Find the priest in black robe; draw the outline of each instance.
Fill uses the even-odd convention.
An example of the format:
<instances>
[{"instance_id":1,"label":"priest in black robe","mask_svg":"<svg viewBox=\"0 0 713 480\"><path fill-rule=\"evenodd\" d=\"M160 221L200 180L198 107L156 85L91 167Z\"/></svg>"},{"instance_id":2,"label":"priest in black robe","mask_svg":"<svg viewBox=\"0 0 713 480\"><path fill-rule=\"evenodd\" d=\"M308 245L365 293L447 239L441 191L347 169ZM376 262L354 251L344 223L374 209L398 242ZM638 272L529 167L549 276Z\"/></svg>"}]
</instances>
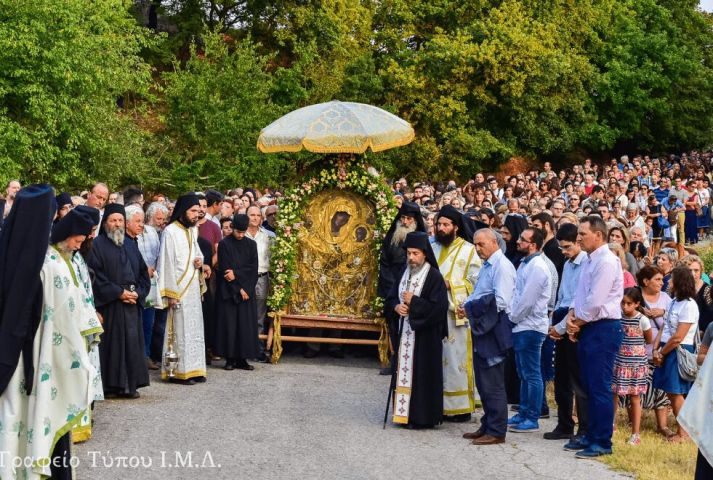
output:
<instances>
[{"instance_id":1,"label":"priest in black robe","mask_svg":"<svg viewBox=\"0 0 713 480\"><path fill-rule=\"evenodd\" d=\"M234 369L253 370L253 366L245 359L258 357L258 337L257 308L255 292L258 276L258 260L257 243L245 235L249 222L248 215L236 214L232 221L233 233L218 244L218 264L217 271L218 289L216 301L217 319L216 354L226 358L225 370Z\"/></svg>"},{"instance_id":2,"label":"priest in black robe","mask_svg":"<svg viewBox=\"0 0 713 480\"><path fill-rule=\"evenodd\" d=\"M87 264L94 274L93 285L95 305L103 320L104 331L99 348L102 377L105 395L129 398L139 398L137 389L149 385L149 379L144 352L143 326L140 308L143 304L150 289L150 281L146 265L139 251L135 240L125 234L125 211L122 204L108 204L105 210L98 236L94 240Z\"/></svg>"},{"instance_id":3,"label":"priest in black robe","mask_svg":"<svg viewBox=\"0 0 713 480\"><path fill-rule=\"evenodd\" d=\"M427 232L419 204L404 201L385 236L381 249L379 261L378 295L383 298L387 297L394 283L398 283L406 264L406 251L403 246L406 236L413 231ZM398 325L389 323L388 330L393 351L392 352L391 363L393 363L393 355L397 347L397 341ZM381 375L390 375L393 366L388 366L381 370Z\"/></svg>"},{"instance_id":4,"label":"priest in black robe","mask_svg":"<svg viewBox=\"0 0 713 480\"><path fill-rule=\"evenodd\" d=\"M443 412L443 392L442 341L448 334L447 320L448 304L447 290L429 241L428 235L424 232L410 232L404 242L408 263L392 286L386 301L384 310L388 320L398 326L401 334L398 339L397 348L396 391L394 395L394 422L414 428L430 428L441 423Z\"/></svg>"}]
</instances>

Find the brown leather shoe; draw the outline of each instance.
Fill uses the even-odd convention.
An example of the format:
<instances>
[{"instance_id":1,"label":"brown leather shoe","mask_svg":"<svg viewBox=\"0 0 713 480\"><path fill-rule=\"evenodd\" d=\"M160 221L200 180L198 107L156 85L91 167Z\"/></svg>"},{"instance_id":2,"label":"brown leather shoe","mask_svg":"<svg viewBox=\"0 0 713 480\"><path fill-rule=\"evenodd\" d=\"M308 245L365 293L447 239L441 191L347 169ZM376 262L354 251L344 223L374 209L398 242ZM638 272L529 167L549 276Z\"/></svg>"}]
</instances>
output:
<instances>
[{"instance_id":1,"label":"brown leather shoe","mask_svg":"<svg viewBox=\"0 0 713 480\"><path fill-rule=\"evenodd\" d=\"M148 369L151 370L157 370L160 368L151 358L147 357L146 360L146 364Z\"/></svg>"},{"instance_id":2,"label":"brown leather shoe","mask_svg":"<svg viewBox=\"0 0 713 480\"><path fill-rule=\"evenodd\" d=\"M488 445L501 444L505 442L505 437L497 437L485 434L479 438L474 439L471 443L474 445Z\"/></svg>"},{"instance_id":3,"label":"brown leather shoe","mask_svg":"<svg viewBox=\"0 0 713 480\"><path fill-rule=\"evenodd\" d=\"M461 436L465 439L470 439L472 440L477 439L484 436L485 434L486 433L480 430L476 430L478 431L467 433L465 433Z\"/></svg>"}]
</instances>

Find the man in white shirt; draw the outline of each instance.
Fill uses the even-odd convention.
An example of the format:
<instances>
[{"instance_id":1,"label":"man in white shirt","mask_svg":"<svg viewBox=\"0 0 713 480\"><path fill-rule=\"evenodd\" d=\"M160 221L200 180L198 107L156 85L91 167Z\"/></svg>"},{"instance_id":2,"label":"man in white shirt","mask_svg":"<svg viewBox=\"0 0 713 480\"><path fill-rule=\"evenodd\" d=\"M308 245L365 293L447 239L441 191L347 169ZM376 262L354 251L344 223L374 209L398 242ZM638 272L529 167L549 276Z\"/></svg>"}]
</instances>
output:
<instances>
[{"instance_id":1,"label":"man in white shirt","mask_svg":"<svg viewBox=\"0 0 713 480\"><path fill-rule=\"evenodd\" d=\"M267 300L269 289L270 249L275 238L275 234L262 227L263 218L261 208L256 205L252 205L247 210L247 214L249 218L249 224L246 236L252 239L257 243L258 257L258 281L256 287L256 298L257 308L258 330L260 334L266 333L267 319ZM264 345L261 340L259 344L259 350L258 361L265 363L268 361L265 351Z\"/></svg>"},{"instance_id":2,"label":"man in white shirt","mask_svg":"<svg viewBox=\"0 0 713 480\"><path fill-rule=\"evenodd\" d=\"M588 406L589 423L586 438L572 441L565 446L566 450L578 451L577 458L587 458L611 454L614 413L611 390L614 362L623 338L621 323L621 302L623 295L623 271L618 257L611 252L607 244L608 228L600 217L592 215L582 218L578 231L578 243L587 254L587 258L582 262L580 277L570 312L567 317L567 332L571 340L577 339L579 343L578 353L583 381L589 401Z\"/></svg>"},{"instance_id":3,"label":"man in white shirt","mask_svg":"<svg viewBox=\"0 0 713 480\"><path fill-rule=\"evenodd\" d=\"M548 305L552 292L552 277L549 269L542 257L541 251L544 241L544 234L540 229L528 228L522 232L517 241L518 251L526 255L522 260L516 275L516 283L512 301L511 320L515 325L513 329L513 343L518 374L520 378L520 404L518 413L508 420L509 431L524 433L540 431L538 420L540 415L543 395L543 384L540 366L541 356L541 349L549 327Z\"/></svg>"}]
</instances>

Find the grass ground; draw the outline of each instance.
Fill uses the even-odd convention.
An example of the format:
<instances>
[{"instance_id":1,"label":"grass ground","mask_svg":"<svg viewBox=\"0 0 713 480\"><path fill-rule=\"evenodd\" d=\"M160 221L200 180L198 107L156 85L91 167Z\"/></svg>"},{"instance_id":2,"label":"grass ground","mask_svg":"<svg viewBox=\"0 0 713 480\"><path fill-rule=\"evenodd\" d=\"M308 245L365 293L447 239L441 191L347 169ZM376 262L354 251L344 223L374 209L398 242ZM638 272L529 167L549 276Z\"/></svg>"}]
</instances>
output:
<instances>
[{"instance_id":1,"label":"grass ground","mask_svg":"<svg viewBox=\"0 0 713 480\"><path fill-rule=\"evenodd\" d=\"M616 420L617 428L613 438L614 448L614 455L601 457L601 461L609 465L614 469L632 473L639 480L688 480L694 477L697 448L692 441L677 444L669 443L660 435L655 432L656 426L654 415L652 411L644 411L642 419L641 434L641 444L637 446L631 446L626 443L631 433L625 408L619 409ZM670 415L669 426L675 430L675 422Z\"/></svg>"},{"instance_id":2,"label":"grass ground","mask_svg":"<svg viewBox=\"0 0 713 480\"><path fill-rule=\"evenodd\" d=\"M626 409L620 407L617 412L616 423L616 429L613 439L613 454L609 456L599 457L601 461L616 470L632 474L638 480L689 480L694 477L697 449L696 445L691 441L676 444L667 442L662 436L656 433L656 423L653 411L643 411L640 433L641 443L637 446L631 446L626 443L631 434L631 430L628 420ZM548 382L547 395L551 413L556 415L556 404L554 400L554 390L552 382ZM672 430L676 431L676 424L672 414L669 414L669 426Z\"/></svg>"}]
</instances>

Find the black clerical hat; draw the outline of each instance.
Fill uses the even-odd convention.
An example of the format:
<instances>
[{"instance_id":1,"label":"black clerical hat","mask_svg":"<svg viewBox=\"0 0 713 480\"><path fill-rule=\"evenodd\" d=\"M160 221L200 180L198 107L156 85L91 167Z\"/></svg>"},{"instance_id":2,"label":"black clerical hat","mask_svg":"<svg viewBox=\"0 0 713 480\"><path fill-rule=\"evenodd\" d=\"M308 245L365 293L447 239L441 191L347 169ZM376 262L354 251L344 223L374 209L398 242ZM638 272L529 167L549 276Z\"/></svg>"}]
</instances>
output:
<instances>
[{"instance_id":1,"label":"black clerical hat","mask_svg":"<svg viewBox=\"0 0 713 480\"><path fill-rule=\"evenodd\" d=\"M249 223L249 217L244 214L236 214L233 216L232 225L233 229L239 231L246 231L248 227Z\"/></svg>"},{"instance_id":2,"label":"black clerical hat","mask_svg":"<svg viewBox=\"0 0 713 480\"><path fill-rule=\"evenodd\" d=\"M29 185L18 192L10 212L4 223L0 238L0 289L3 299L0 303L0 350L4 359L0 364L0 395L4 392L16 370L21 351L24 351L24 378L28 380L25 388L28 395L33 391L34 366L32 362L32 348L34 336L41 317L42 292L40 274L48 247L51 224L57 208L52 188L48 185Z\"/></svg>"},{"instance_id":3,"label":"black clerical hat","mask_svg":"<svg viewBox=\"0 0 713 480\"><path fill-rule=\"evenodd\" d=\"M63 206L68 205L72 205L72 199L70 194L66 192L61 193L55 197L58 210L62 208Z\"/></svg>"},{"instance_id":4,"label":"black clerical hat","mask_svg":"<svg viewBox=\"0 0 713 480\"><path fill-rule=\"evenodd\" d=\"M403 247L404 249L413 248L422 250L426 254L426 259L433 267L438 268L438 263L432 250L428 234L424 232L416 231L407 234Z\"/></svg>"},{"instance_id":5,"label":"black clerical hat","mask_svg":"<svg viewBox=\"0 0 713 480\"><path fill-rule=\"evenodd\" d=\"M85 213L79 212L75 210L71 210L68 214L63 217L53 226L51 233L50 243L55 244L64 240L73 235L89 235L92 229L95 225L91 216Z\"/></svg>"},{"instance_id":6,"label":"black clerical hat","mask_svg":"<svg viewBox=\"0 0 713 480\"><path fill-rule=\"evenodd\" d=\"M190 192L180 196L177 200L172 213L169 223L173 223L175 221L180 219L186 212L188 210L194 206L199 204L199 198L194 192Z\"/></svg>"},{"instance_id":7,"label":"black clerical hat","mask_svg":"<svg viewBox=\"0 0 713 480\"><path fill-rule=\"evenodd\" d=\"M98 209L84 205L78 205L74 210L87 215L91 218L95 225L99 225L101 218L100 212Z\"/></svg>"}]
</instances>

